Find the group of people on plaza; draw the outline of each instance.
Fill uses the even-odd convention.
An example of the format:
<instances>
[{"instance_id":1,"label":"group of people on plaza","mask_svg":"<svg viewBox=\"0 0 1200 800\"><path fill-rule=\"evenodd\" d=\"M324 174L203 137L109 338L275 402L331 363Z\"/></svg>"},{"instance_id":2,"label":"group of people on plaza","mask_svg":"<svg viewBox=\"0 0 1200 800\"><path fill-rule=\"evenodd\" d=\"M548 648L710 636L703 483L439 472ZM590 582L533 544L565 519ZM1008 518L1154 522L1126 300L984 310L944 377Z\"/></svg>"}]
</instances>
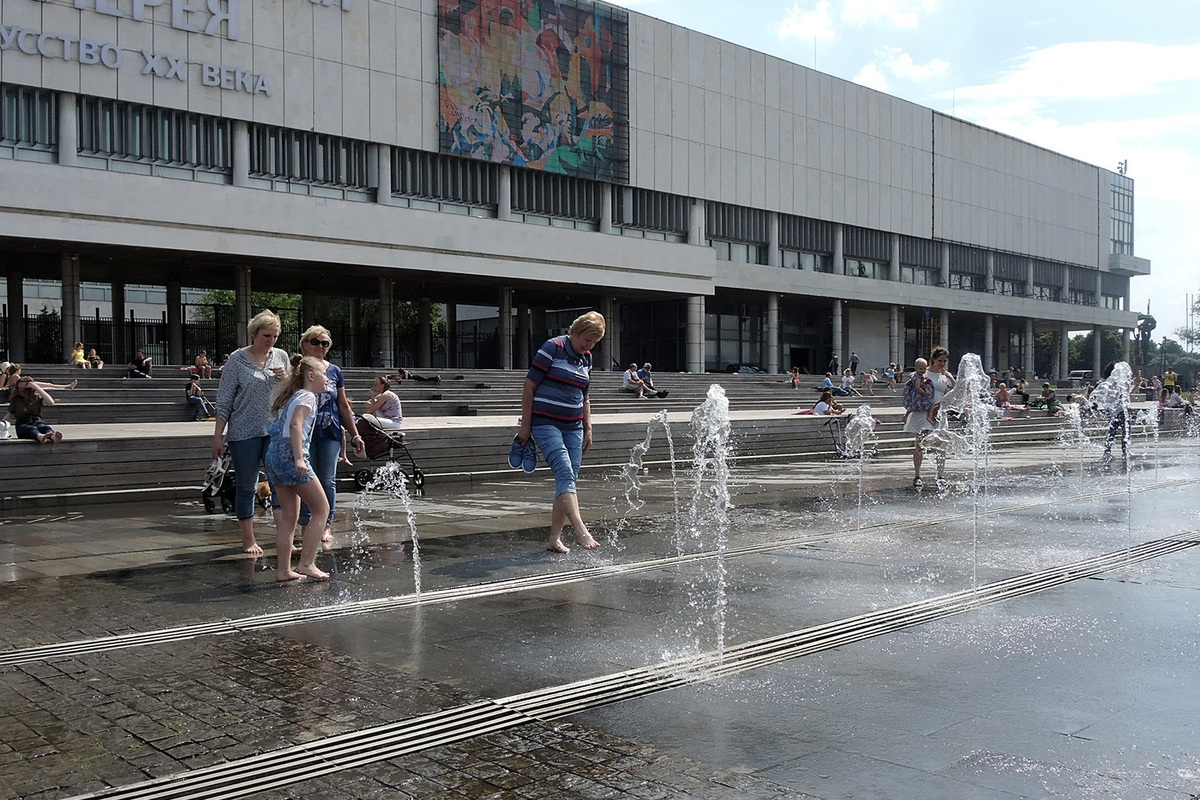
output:
<instances>
[{"instance_id":1,"label":"group of people on plaza","mask_svg":"<svg viewBox=\"0 0 1200 800\"><path fill-rule=\"evenodd\" d=\"M57 400L50 395L47 390L70 390L77 386L78 380L67 384L57 384L45 381L37 381L30 376L22 375L22 365L5 361L0 364L0 404L7 406L0 424L0 441L14 435L19 439L33 440L41 444L55 444L62 441L63 434L55 430L41 418L45 407L57 405Z\"/></svg>"},{"instance_id":2,"label":"group of people on plaza","mask_svg":"<svg viewBox=\"0 0 1200 800\"><path fill-rule=\"evenodd\" d=\"M652 367L651 362L645 362L640 369L635 361L629 365L622 378L622 390L631 393L636 393L639 399L646 399L652 397L665 398L669 392L656 387L653 380Z\"/></svg>"}]
</instances>

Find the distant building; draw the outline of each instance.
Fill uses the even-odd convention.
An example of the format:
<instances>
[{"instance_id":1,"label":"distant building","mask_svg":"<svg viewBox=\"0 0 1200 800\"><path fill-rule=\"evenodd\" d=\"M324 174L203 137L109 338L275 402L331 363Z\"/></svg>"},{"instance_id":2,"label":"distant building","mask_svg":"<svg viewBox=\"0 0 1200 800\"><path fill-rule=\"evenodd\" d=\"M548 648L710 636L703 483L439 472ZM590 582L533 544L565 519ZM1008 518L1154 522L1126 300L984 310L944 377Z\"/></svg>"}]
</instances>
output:
<instances>
[{"instance_id":1,"label":"distant building","mask_svg":"<svg viewBox=\"0 0 1200 800\"><path fill-rule=\"evenodd\" d=\"M59 285L63 357L98 304L81 295L107 285L114 352L152 333L128 334L129 285L162 293L160 343L170 361L185 360L185 304L208 288L235 290L235 330L251 316L250 291L292 292L305 298L297 325L313 320L319 298L380 301L368 359L391 366L402 355L392 314L395 300L413 300L422 310L406 361L416 365L524 367L531 349L581 309L598 308L610 321L597 365L650 359L660 370L721 370L733 363L823 372L832 354L861 353L864 368L911 360L938 343L981 354L986 367L1033 369L1034 333L1119 329L1135 328L1128 281L1149 272L1149 262L1134 255L1133 182L1127 177L786 61L616 7L545 0L370 0L140 4L121 0L8 0L0 9L0 260L7 277L3 350L22 360L39 302L28 287ZM442 306L449 334L434 341L430 310ZM1051 373L1066 375L1066 347L1061 345ZM464 347L468 316L476 340Z\"/></svg>"}]
</instances>

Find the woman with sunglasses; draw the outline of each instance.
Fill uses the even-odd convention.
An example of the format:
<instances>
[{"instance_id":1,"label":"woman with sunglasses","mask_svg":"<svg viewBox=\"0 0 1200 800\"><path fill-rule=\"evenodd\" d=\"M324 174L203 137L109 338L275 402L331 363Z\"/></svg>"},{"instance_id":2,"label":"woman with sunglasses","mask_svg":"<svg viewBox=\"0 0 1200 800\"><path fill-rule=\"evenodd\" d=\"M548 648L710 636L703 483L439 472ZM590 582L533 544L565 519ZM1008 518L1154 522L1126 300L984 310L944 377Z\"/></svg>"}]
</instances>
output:
<instances>
[{"instance_id":1,"label":"woman with sunglasses","mask_svg":"<svg viewBox=\"0 0 1200 800\"><path fill-rule=\"evenodd\" d=\"M365 444L357 429L345 388L344 376L339 367L328 362L327 356L332 343L330 332L322 326L314 325L307 329L301 336L301 350L304 355L318 358L326 364L326 391L317 396L317 408L309 452L314 473L323 488L329 504L329 512L326 519L316 521L323 524L323 541L332 541L331 524L335 508L336 494L336 472L343 441L343 430L349 433L354 451L361 456L365 451ZM303 527L311 522L311 513L306 504L302 505L299 521Z\"/></svg>"},{"instance_id":2,"label":"woman with sunglasses","mask_svg":"<svg viewBox=\"0 0 1200 800\"><path fill-rule=\"evenodd\" d=\"M273 419L270 409L273 394L279 381L291 372L290 359L286 351L274 346L281 332L280 318L270 310L265 310L254 317L246 327L251 344L232 352L222 373L217 396L217 412L212 449L213 460L222 458L226 445L232 459L236 481L235 512L242 532L244 552L257 556L263 553L253 533L256 493L259 481L259 471L270 441L268 428ZM281 558L290 558L290 554L279 554Z\"/></svg>"}]
</instances>

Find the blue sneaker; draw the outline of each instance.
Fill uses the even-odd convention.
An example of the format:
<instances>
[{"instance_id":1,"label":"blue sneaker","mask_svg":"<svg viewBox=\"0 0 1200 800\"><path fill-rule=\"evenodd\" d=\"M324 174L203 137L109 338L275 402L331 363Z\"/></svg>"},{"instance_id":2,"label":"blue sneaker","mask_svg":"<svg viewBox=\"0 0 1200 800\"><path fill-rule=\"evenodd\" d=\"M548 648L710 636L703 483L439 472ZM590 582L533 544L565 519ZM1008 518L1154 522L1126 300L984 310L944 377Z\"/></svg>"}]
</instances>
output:
<instances>
[{"instance_id":1,"label":"blue sneaker","mask_svg":"<svg viewBox=\"0 0 1200 800\"><path fill-rule=\"evenodd\" d=\"M524 446L518 440L515 435L508 455L508 463L511 468L516 469L522 468L524 457Z\"/></svg>"},{"instance_id":2,"label":"blue sneaker","mask_svg":"<svg viewBox=\"0 0 1200 800\"><path fill-rule=\"evenodd\" d=\"M523 452L523 456L522 467L526 473L532 473L536 470L538 459L536 447L531 439L524 447Z\"/></svg>"}]
</instances>

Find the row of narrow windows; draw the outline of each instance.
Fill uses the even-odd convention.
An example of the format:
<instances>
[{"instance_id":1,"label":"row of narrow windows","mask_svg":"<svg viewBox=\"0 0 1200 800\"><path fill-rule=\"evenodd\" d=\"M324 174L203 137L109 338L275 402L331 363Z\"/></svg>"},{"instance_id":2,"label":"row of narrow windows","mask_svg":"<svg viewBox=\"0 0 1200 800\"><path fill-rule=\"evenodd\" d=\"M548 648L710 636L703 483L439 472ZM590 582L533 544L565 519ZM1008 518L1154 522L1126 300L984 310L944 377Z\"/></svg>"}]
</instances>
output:
<instances>
[{"instance_id":1,"label":"row of narrow windows","mask_svg":"<svg viewBox=\"0 0 1200 800\"><path fill-rule=\"evenodd\" d=\"M81 155L229 173L232 169L232 124L228 119L80 95L76 98L78 150ZM253 123L249 124L250 178L370 191L372 154L368 142ZM501 189L497 164L396 147L391 150L391 193L395 197L463 209L475 208L494 213ZM513 169L509 199L514 212L599 224L604 183L532 170ZM0 144L50 152L58 146L58 92L4 84L0 86ZM705 231L720 260L756 264L768 263L769 212L721 203L705 204ZM691 198L632 187L616 187L613 199L614 225L685 239L690 225ZM781 214L779 228L782 268L831 273L834 223ZM1037 261L1033 285L1027 291L1023 265L1003 262L993 282L993 292L1097 306L1096 292L1075 290L1063 297L1063 265ZM845 249L857 255L844 259L846 275L877 279L889 279L891 234L845 225ZM942 286L939 243L902 237L900 281L917 285ZM953 245L950 288L987 292L984 251ZM1132 252L1132 187L1114 187L1114 196L1122 199L1113 221L1114 252ZM1101 303L1107 307L1128 292L1128 277L1105 274ZM1089 277L1072 275L1072 283L1086 284Z\"/></svg>"}]
</instances>

